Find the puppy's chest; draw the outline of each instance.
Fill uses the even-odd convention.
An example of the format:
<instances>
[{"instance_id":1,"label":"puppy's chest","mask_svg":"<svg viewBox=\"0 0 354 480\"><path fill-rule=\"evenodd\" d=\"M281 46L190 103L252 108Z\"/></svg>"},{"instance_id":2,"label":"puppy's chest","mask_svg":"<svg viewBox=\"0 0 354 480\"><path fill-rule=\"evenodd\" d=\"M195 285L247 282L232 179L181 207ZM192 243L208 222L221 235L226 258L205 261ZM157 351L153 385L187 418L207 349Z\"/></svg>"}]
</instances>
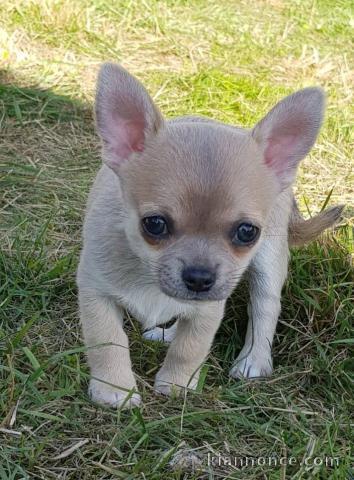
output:
<instances>
[{"instance_id":1,"label":"puppy's chest","mask_svg":"<svg viewBox=\"0 0 354 480\"><path fill-rule=\"evenodd\" d=\"M161 292L157 287L138 283L134 289L125 290L119 294L119 300L143 326L146 330L167 322L177 316L185 316L191 313L193 307L182 303L170 298Z\"/></svg>"}]
</instances>

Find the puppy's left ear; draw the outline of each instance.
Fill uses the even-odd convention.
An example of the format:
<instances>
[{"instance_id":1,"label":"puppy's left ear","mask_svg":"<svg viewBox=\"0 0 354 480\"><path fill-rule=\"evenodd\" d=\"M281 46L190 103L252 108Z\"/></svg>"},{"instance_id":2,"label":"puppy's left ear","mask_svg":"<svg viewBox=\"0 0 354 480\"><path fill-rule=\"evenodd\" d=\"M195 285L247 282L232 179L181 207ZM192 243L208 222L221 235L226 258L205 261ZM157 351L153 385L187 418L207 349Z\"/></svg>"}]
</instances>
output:
<instances>
[{"instance_id":1,"label":"puppy's left ear","mask_svg":"<svg viewBox=\"0 0 354 480\"><path fill-rule=\"evenodd\" d=\"M128 161L133 154L139 154L144 150L146 143L156 135L163 123L161 114L143 85L123 68L115 64L107 63L101 67L98 78L96 99L95 106L97 130L102 140L104 162L110 167L117 172L123 162Z\"/></svg>"},{"instance_id":2,"label":"puppy's left ear","mask_svg":"<svg viewBox=\"0 0 354 480\"><path fill-rule=\"evenodd\" d=\"M312 87L301 90L287 97L277 104L252 130L252 136L261 149L266 165L274 172L278 179L282 189L288 187L294 180L298 164L306 155L314 144L322 123L325 101L324 92L319 88Z\"/></svg>"}]
</instances>

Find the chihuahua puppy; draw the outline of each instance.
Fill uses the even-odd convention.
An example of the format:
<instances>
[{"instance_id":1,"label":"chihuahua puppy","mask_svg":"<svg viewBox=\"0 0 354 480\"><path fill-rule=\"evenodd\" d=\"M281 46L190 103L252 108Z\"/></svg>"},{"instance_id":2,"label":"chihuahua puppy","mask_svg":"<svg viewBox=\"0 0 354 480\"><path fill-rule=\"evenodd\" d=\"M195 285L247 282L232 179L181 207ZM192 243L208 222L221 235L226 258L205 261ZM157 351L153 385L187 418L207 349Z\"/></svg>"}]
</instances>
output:
<instances>
[{"instance_id":1,"label":"chihuahua puppy","mask_svg":"<svg viewBox=\"0 0 354 480\"><path fill-rule=\"evenodd\" d=\"M154 391L167 395L176 390L196 387L200 368L208 353L223 316L226 300L247 271L250 286L249 323L244 346L230 371L230 376L251 378L272 375L271 347L280 309L281 290L287 275L289 244L302 244L313 239L340 218L342 207L333 207L306 221L299 214L292 192L297 166L313 146L321 125L324 107L324 94L320 88L305 88L282 100L252 129L242 129L204 118L188 116L166 121L144 87L122 67L106 63L99 72L96 102L97 129L102 141L103 164L89 196L84 227L84 242L77 278L81 319L91 374L89 392L93 401L111 406L130 407L140 403L130 359L128 339L123 327L124 309L128 310L148 329L147 338L162 339L163 329L158 327L176 317L178 321L163 333L166 340L171 342L164 362L156 377Z\"/></svg>"}]
</instances>

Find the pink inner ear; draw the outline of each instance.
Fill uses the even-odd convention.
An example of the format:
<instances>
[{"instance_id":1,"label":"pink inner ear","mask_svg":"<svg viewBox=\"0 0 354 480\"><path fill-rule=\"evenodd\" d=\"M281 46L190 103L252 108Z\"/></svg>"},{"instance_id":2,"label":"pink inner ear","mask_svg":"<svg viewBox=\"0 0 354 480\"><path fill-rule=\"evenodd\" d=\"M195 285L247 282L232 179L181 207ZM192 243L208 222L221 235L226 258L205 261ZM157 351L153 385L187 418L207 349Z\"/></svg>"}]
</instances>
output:
<instances>
[{"instance_id":1,"label":"pink inner ear","mask_svg":"<svg viewBox=\"0 0 354 480\"><path fill-rule=\"evenodd\" d=\"M275 171L275 173L279 175L290 167L294 166L296 159L292 160L292 155L296 149L297 139L297 135L289 135L289 134L267 139L267 146L264 155L264 159L266 164Z\"/></svg>"},{"instance_id":2,"label":"pink inner ear","mask_svg":"<svg viewBox=\"0 0 354 480\"><path fill-rule=\"evenodd\" d=\"M111 135L112 139L113 152L117 155L118 162L129 157L134 152L141 152L144 148L144 121L139 119L130 120L118 119L114 118L112 121L113 130Z\"/></svg>"}]
</instances>

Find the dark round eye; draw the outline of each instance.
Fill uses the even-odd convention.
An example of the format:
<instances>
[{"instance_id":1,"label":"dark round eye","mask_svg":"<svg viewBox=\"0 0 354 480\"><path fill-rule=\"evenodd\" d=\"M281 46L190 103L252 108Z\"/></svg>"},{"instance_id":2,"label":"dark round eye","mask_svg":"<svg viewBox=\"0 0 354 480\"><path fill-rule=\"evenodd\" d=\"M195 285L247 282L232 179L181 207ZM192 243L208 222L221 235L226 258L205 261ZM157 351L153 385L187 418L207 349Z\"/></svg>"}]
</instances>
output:
<instances>
[{"instance_id":1,"label":"dark round eye","mask_svg":"<svg viewBox=\"0 0 354 480\"><path fill-rule=\"evenodd\" d=\"M241 246L250 244L254 242L258 237L260 229L256 226L250 223L243 223L239 224L233 232L232 240L232 244Z\"/></svg>"},{"instance_id":2,"label":"dark round eye","mask_svg":"<svg viewBox=\"0 0 354 480\"><path fill-rule=\"evenodd\" d=\"M142 224L144 229L147 234L152 236L159 237L167 235L169 232L168 233L167 223L164 217L156 215L157 216L152 216L146 217L142 219Z\"/></svg>"}]
</instances>

